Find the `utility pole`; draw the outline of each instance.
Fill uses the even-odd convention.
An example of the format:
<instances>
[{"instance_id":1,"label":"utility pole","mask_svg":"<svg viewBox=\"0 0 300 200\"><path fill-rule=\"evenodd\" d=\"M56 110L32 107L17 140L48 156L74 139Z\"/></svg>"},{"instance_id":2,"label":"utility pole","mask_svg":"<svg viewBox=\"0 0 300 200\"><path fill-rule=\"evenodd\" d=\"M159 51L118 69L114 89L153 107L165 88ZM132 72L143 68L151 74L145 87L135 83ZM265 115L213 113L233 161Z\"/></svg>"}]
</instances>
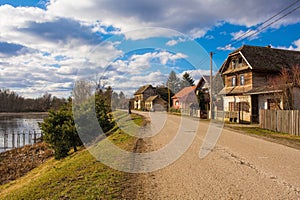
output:
<instances>
[{"instance_id":1,"label":"utility pole","mask_svg":"<svg viewBox=\"0 0 300 200\"><path fill-rule=\"evenodd\" d=\"M167 112L170 112L170 84L168 81L168 103Z\"/></svg>"},{"instance_id":2,"label":"utility pole","mask_svg":"<svg viewBox=\"0 0 300 200\"><path fill-rule=\"evenodd\" d=\"M213 98L212 94L213 82L212 72L212 68L213 62L212 64L213 56L213 52L210 52L210 119L213 119L213 109L212 111L213 107L213 101L212 96Z\"/></svg>"}]
</instances>

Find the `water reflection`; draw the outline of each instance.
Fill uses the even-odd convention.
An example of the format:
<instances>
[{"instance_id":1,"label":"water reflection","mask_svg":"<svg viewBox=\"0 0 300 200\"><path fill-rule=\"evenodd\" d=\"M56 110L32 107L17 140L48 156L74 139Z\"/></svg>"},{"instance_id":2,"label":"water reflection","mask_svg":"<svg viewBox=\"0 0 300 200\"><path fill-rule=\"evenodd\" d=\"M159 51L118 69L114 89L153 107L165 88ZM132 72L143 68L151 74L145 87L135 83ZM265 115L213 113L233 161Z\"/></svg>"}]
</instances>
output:
<instances>
[{"instance_id":1,"label":"water reflection","mask_svg":"<svg viewBox=\"0 0 300 200\"><path fill-rule=\"evenodd\" d=\"M4 150L4 147L8 147L8 149L12 148L13 147L24 146L22 145L30 144L34 142L34 133L38 134L35 136L39 137L41 132L38 126L38 122L42 122L43 120L47 115L48 114L42 113L28 113L24 114L0 113L0 152Z\"/></svg>"}]
</instances>

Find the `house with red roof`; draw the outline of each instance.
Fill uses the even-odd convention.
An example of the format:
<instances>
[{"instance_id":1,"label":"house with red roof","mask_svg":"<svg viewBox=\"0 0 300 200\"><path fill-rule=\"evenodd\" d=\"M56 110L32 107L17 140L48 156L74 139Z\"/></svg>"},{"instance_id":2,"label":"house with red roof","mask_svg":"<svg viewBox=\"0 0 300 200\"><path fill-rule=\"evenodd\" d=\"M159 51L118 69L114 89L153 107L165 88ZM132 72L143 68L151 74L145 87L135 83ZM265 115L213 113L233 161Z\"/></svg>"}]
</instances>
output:
<instances>
[{"instance_id":1,"label":"house with red roof","mask_svg":"<svg viewBox=\"0 0 300 200\"><path fill-rule=\"evenodd\" d=\"M180 109L182 114L190 114L191 111L195 109L194 108L198 107L198 102L196 94L196 90L197 86L189 86L191 87L186 87L181 90L172 97L173 104L173 108L178 109Z\"/></svg>"}]
</instances>

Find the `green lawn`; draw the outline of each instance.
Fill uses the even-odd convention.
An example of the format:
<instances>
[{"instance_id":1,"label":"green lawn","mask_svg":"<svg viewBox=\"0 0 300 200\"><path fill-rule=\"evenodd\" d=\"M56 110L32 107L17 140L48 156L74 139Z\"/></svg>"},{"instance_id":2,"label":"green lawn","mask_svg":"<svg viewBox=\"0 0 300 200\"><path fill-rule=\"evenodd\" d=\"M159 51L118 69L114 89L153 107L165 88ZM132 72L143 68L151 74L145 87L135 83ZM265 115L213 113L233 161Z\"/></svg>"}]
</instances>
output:
<instances>
[{"instance_id":1,"label":"green lawn","mask_svg":"<svg viewBox=\"0 0 300 200\"><path fill-rule=\"evenodd\" d=\"M52 158L45 163L34 169L24 176L7 184L0 186L0 199L17 199L15 200L24 199L95 199L118 199L122 197L122 189L127 183L127 178L128 174L110 168L99 162L85 149L81 148L78 152L73 153L65 159L60 160L56 160ZM116 127L109 137L109 139L119 146L127 150L132 150L135 143L136 139L124 133ZM132 119L136 124L142 124L142 117L133 114Z\"/></svg>"}]
</instances>

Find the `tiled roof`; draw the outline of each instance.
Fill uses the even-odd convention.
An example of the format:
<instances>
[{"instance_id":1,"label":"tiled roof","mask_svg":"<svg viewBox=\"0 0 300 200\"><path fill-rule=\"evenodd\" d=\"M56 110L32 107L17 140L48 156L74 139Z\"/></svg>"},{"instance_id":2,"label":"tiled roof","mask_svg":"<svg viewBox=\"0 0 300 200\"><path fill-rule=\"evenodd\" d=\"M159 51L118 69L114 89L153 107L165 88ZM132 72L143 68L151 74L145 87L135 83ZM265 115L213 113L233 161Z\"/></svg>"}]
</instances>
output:
<instances>
[{"instance_id":1,"label":"tiled roof","mask_svg":"<svg viewBox=\"0 0 300 200\"><path fill-rule=\"evenodd\" d=\"M186 96L192 92L194 92L196 88L196 86L189 86L191 87L186 87L181 90L172 97L173 98L181 98Z\"/></svg>"}]
</instances>

